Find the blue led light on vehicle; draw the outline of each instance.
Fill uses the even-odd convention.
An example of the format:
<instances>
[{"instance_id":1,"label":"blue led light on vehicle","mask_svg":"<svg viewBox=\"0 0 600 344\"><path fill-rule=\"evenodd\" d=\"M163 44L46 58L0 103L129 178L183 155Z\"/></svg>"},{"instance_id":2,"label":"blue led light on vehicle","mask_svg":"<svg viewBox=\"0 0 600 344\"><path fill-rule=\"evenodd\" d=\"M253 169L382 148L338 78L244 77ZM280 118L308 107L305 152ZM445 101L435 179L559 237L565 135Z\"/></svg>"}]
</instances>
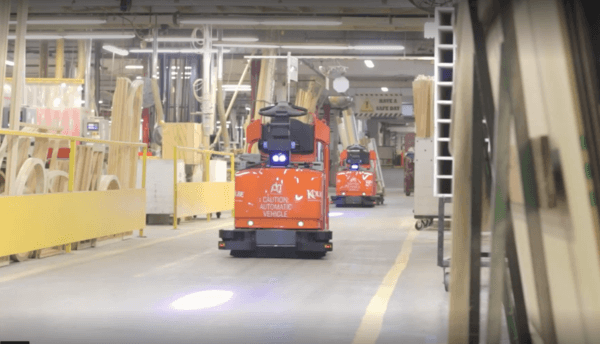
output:
<instances>
[{"instance_id":1,"label":"blue led light on vehicle","mask_svg":"<svg viewBox=\"0 0 600 344\"><path fill-rule=\"evenodd\" d=\"M272 166L280 166L284 167L288 165L287 160L288 162L288 157L286 153L282 152L273 152L271 156L270 157L272 164Z\"/></svg>"}]
</instances>

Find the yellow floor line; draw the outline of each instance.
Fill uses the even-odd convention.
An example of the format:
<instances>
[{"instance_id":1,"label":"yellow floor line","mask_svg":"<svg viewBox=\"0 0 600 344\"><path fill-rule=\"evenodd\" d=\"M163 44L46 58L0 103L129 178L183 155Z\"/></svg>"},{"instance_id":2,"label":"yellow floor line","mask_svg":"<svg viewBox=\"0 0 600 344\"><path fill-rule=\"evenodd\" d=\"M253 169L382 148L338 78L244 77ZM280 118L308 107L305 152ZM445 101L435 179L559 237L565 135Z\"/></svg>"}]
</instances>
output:
<instances>
[{"instance_id":1,"label":"yellow floor line","mask_svg":"<svg viewBox=\"0 0 600 344\"><path fill-rule=\"evenodd\" d=\"M137 249L143 248L174 240L180 238L200 233L201 232L222 228L226 228L232 225L232 220L220 223L209 227L190 231L170 237L165 238L161 238L144 243L140 245L132 246L82 257L78 259L75 258L56 264L44 266L0 277L0 283L4 283L37 274L70 266L120 254Z\"/></svg>"},{"instance_id":2,"label":"yellow floor line","mask_svg":"<svg viewBox=\"0 0 600 344\"><path fill-rule=\"evenodd\" d=\"M412 228L409 232L396 259L395 263L384 278L378 290L370 302L363 317L360 325L354 337L353 344L375 344L381 331L384 316L386 312L390 299L397 284L399 277L406 267L412 250L412 245L415 237L420 233Z\"/></svg>"}]
</instances>

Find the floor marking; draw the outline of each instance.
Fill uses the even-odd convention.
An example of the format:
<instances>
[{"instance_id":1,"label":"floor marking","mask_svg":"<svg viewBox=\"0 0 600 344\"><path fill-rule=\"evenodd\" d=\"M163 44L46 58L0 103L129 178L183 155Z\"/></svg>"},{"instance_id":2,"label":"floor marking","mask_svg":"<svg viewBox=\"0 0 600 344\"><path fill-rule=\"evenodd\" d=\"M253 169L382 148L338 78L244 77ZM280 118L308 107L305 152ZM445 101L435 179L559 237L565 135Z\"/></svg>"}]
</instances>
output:
<instances>
[{"instance_id":1,"label":"floor marking","mask_svg":"<svg viewBox=\"0 0 600 344\"><path fill-rule=\"evenodd\" d=\"M354 337L353 344L375 344L381 331L384 316L386 312L390 299L397 284L399 277L406 267L412 250L413 241L420 232L413 228L409 231L395 262L384 278L378 290L370 302L363 317L360 325Z\"/></svg>"},{"instance_id":2,"label":"floor marking","mask_svg":"<svg viewBox=\"0 0 600 344\"><path fill-rule=\"evenodd\" d=\"M162 265L153 268L146 272L137 274L132 277L137 278L142 277L144 276L161 271L162 270L175 266L178 264L195 259L202 255L205 255L214 253L218 250L208 250L208 251L190 256Z\"/></svg>"},{"instance_id":3,"label":"floor marking","mask_svg":"<svg viewBox=\"0 0 600 344\"><path fill-rule=\"evenodd\" d=\"M232 220L205 228L190 231L170 237L156 239L136 246L132 246L120 249L104 252L97 254L83 257L79 259L71 259L59 264L44 266L0 277L0 283L3 283L41 273L91 261L98 259L116 255L133 250L147 247L174 240L180 238L200 233L206 231L222 228L232 225Z\"/></svg>"}]
</instances>

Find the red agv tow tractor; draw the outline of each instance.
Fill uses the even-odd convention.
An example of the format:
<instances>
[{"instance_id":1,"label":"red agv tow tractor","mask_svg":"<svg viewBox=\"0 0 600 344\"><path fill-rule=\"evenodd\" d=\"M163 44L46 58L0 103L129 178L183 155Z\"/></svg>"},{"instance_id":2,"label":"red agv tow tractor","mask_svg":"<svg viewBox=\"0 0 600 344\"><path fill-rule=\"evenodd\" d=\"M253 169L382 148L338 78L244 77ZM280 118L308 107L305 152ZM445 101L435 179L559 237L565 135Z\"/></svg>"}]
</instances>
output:
<instances>
[{"instance_id":1,"label":"red agv tow tractor","mask_svg":"<svg viewBox=\"0 0 600 344\"><path fill-rule=\"evenodd\" d=\"M253 256L259 251L266 252L276 249L314 257L323 257L327 252L332 250L332 233L329 229L328 175L330 130L324 121L320 120L313 114L313 124L307 124L292 118L306 115L308 110L282 102L274 106L264 108L259 111L259 115L271 117L270 123L263 124L260 119L252 121L247 129L248 153L254 144L258 144L262 159L260 164L238 171L235 176L235 229L219 230L219 249L230 250L232 256Z\"/></svg>"}]
</instances>

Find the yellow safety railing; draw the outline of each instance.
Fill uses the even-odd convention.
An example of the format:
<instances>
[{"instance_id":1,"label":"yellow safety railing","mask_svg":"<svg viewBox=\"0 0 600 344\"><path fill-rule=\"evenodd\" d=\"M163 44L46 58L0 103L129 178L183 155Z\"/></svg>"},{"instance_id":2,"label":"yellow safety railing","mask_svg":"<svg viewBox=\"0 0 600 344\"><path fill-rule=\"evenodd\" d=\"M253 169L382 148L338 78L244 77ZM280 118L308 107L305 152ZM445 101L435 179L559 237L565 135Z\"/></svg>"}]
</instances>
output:
<instances>
[{"instance_id":1,"label":"yellow safety railing","mask_svg":"<svg viewBox=\"0 0 600 344\"><path fill-rule=\"evenodd\" d=\"M174 199L173 224L174 229L177 229L177 223L180 213L178 209L180 205L179 198L181 192L185 192L186 200L192 199L192 207L199 205L207 212L207 221L210 221L212 210L230 207L222 205L228 202L216 205L217 208L208 206L207 201L206 194L217 194L221 193L226 199L228 191L233 196L233 184L235 180L235 157L234 153L214 151L187 147L174 146ZM188 151L202 154L203 158L203 183L178 183L177 176L177 159L179 151ZM210 159L214 155L230 156L231 167L227 170L230 172L231 181L228 183L211 183L214 184L226 184L218 187L207 188L197 184L210 184ZM233 197L230 197L231 209L233 215ZM185 188L180 184L186 184L191 186L191 188ZM199 197L194 199L194 195ZM225 211L230 209L221 209Z\"/></svg>"},{"instance_id":2,"label":"yellow safety railing","mask_svg":"<svg viewBox=\"0 0 600 344\"><path fill-rule=\"evenodd\" d=\"M28 221L20 221L12 216L0 216L0 221L8 220L8 231L2 231L0 238L0 256L4 256L5 251L15 250L20 252L11 252L7 254L14 254L52 246L66 245L65 252L71 252L71 243L79 240L86 228L80 228L71 232L67 233L59 226L54 223L50 223L45 227L45 221L59 222L73 220L85 220L84 223L92 223L90 218L96 214L101 217L102 212L90 205L82 204L88 199L77 196L76 204L54 204L62 202L70 203L70 198L65 198L65 195L82 194L92 194L98 192L87 192L73 193L75 181L75 159L77 147L77 142L84 142L118 146L141 147L143 151L142 168L142 189L146 188L146 160L148 152L147 145L142 143L111 141L55 134L35 133L12 130L0 130L0 135L51 139L69 141L69 171L68 194L63 194L12 196L0 197L0 201L4 206L28 209L32 212L41 211L46 215L58 214L60 220L31 218L24 216ZM101 204L109 204L115 200L115 194L101 199L93 198ZM31 230L29 234L11 232L12 227ZM128 196L136 200L141 197L137 193ZM0 209L0 213L6 211L6 215L10 214L11 209ZM143 236L143 226L139 226L139 234ZM103 233L111 230L102 228L98 232ZM107 219L108 223L114 223L113 219ZM145 202L145 193L141 195L144 202ZM53 196L51 200L43 197ZM29 247L29 243L35 241L35 243ZM43 237L43 239L36 238L36 235ZM143 211L145 219L145 203ZM89 208L86 214L85 207ZM44 208L52 208L45 211Z\"/></svg>"}]
</instances>

